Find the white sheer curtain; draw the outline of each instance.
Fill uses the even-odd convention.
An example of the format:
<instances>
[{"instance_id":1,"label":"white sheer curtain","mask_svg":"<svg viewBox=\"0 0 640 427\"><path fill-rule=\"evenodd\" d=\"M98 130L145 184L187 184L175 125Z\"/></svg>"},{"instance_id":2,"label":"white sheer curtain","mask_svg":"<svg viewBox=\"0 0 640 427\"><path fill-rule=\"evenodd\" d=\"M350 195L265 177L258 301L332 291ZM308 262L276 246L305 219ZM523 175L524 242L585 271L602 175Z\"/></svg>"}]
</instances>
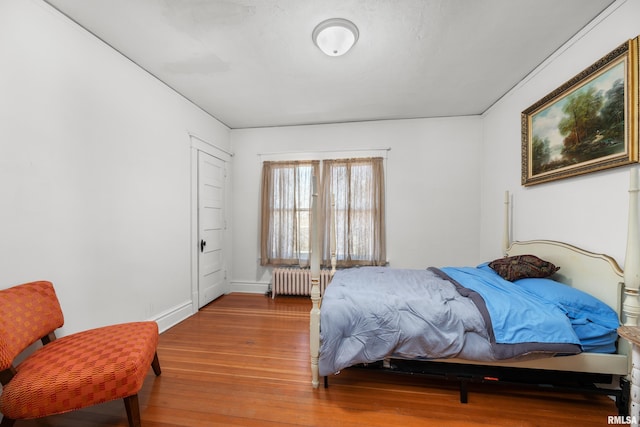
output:
<instances>
[{"instance_id":1,"label":"white sheer curtain","mask_svg":"<svg viewBox=\"0 0 640 427\"><path fill-rule=\"evenodd\" d=\"M322 196L321 202L324 216L322 229L326 231L323 235L323 264L328 265L330 261L330 251L331 201L335 200L335 228L337 265L343 267L359 265L386 265L384 168L382 158L356 158L354 159L328 160L323 161Z\"/></svg>"},{"instance_id":2,"label":"white sheer curtain","mask_svg":"<svg viewBox=\"0 0 640 427\"><path fill-rule=\"evenodd\" d=\"M310 247L310 226L311 222L310 213L311 206L312 176L319 176L319 161L285 161L283 162L264 162L262 175L261 240L261 265L304 265L308 263Z\"/></svg>"}]
</instances>

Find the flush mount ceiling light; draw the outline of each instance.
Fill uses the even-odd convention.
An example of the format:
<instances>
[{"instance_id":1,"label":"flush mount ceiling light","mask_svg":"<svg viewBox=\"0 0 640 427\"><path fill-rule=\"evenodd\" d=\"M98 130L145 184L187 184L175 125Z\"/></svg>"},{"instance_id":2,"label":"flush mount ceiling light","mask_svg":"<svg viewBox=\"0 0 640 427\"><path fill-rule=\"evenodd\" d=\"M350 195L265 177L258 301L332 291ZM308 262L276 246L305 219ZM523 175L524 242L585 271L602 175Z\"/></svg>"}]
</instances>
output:
<instances>
[{"instance_id":1,"label":"flush mount ceiling light","mask_svg":"<svg viewBox=\"0 0 640 427\"><path fill-rule=\"evenodd\" d=\"M358 39L359 35L358 29L352 22L345 19L337 18L333 18L324 21L317 25L312 34L313 41L319 49L329 56L341 56L351 49Z\"/></svg>"}]
</instances>

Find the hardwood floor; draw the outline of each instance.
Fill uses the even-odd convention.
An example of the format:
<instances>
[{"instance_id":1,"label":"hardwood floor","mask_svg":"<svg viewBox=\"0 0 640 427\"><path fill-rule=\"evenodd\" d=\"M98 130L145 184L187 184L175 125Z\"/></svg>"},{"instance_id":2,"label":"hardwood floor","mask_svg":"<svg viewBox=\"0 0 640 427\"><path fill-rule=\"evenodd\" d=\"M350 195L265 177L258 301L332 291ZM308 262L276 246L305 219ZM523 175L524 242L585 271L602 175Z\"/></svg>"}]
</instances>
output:
<instances>
[{"instance_id":1,"label":"hardwood floor","mask_svg":"<svg viewBox=\"0 0 640 427\"><path fill-rule=\"evenodd\" d=\"M296 297L278 297L274 300L261 295L229 294L215 301L190 318L161 335L158 351L163 374L156 378L150 370L139 397L143 427L256 426L465 426L606 426L609 416L617 414L614 402L606 396L518 389L499 385L473 384L469 385L469 402L461 405L456 384L444 381L358 370L346 370L330 379L330 388L313 390L310 384L309 349L309 299ZM41 419L16 422L16 427L43 426L51 427L128 426L123 401L115 401L66 414Z\"/></svg>"}]
</instances>

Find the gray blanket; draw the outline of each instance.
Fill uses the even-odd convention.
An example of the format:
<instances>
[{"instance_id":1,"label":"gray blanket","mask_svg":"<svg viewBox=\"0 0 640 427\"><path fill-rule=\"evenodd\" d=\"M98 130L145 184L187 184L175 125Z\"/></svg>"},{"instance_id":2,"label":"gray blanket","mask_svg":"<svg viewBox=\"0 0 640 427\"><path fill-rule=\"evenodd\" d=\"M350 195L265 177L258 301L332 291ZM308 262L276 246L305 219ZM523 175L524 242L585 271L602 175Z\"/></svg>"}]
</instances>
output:
<instances>
[{"instance_id":1,"label":"gray blanket","mask_svg":"<svg viewBox=\"0 0 640 427\"><path fill-rule=\"evenodd\" d=\"M319 362L319 371L321 376L329 375L349 366L361 363L371 363L388 357L428 359L458 357L471 360L490 361L495 360L483 317L472 300L459 294L455 285L428 270L404 270L381 267L368 267L338 271L323 295L321 315L321 342Z\"/></svg>"}]
</instances>

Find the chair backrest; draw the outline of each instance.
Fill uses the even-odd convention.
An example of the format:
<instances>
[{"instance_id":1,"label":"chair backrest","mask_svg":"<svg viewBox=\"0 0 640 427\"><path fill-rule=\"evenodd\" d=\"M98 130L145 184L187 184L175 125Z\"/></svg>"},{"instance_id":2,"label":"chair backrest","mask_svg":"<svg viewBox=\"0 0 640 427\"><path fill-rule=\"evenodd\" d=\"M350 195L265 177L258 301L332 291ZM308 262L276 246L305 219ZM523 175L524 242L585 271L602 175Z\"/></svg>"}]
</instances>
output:
<instances>
[{"instance_id":1,"label":"chair backrest","mask_svg":"<svg viewBox=\"0 0 640 427\"><path fill-rule=\"evenodd\" d=\"M60 305L51 282L45 281L37 281L16 286L0 291L0 371L10 368L15 358L30 345L62 326L64 321Z\"/></svg>"}]
</instances>

